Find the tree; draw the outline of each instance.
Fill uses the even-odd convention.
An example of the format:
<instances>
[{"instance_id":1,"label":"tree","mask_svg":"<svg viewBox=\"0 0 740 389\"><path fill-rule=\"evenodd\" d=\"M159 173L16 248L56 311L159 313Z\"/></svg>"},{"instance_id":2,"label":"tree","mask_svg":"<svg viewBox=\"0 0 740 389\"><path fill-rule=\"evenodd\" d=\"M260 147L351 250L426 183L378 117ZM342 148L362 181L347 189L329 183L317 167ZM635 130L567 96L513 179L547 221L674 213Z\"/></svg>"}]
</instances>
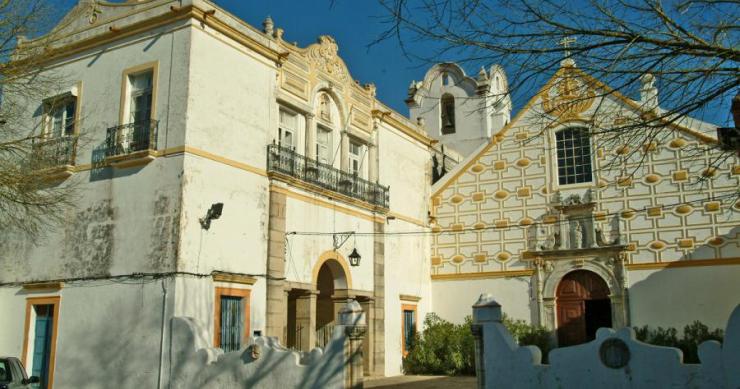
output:
<instances>
[{"instance_id":1,"label":"tree","mask_svg":"<svg viewBox=\"0 0 740 389\"><path fill-rule=\"evenodd\" d=\"M47 35L43 40L25 44L24 36L35 36L47 29L53 10L45 0L1 0L0 5L0 213L0 229L4 235L14 230L36 239L47 226L60 222L64 216L64 211L74 203L75 185L69 182L61 184L49 180L50 169L63 162L59 160L59 156L75 151L68 148L75 145L76 139L66 139L62 142L42 136L43 124L34 122L31 117L35 107L57 90L65 78L46 69L43 62L54 34Z\"/></svg>"},{"instance_id":2,"label":"tree","mask_svg":"<svg viewBox=\"0 0 740 389\"><path fill-rule=\"evenodd\" d=\"M678 126L689 126L689 117L722 119L727 127L733 127L729 105L740 84L740 24L740 2L718 0L676 1L665 4L658 0L591 0L577 1L527 0L500 1L494 0L379 0L387 11L388 28L378 40L397 39L407 54L421 60L435 62L451 57L457 62L472 64L501 63L509 72L509 90L516 96L532 96L532 87L540 85L561 67L571 67L575 74L598 80L611 87L597 88L597 97L619 94L627 96L641 94L642 98L637 101L641 114L638 120L628 120L618 125L600 126L596 118L590 127L591 133L598 134L599 146L612 150L624 144L632 144L632 154L643 145L670 139ZM737 153L732 150L711 153L708 168L721 165ZM593 118L618 115L600 106ZM425 55L409 43L424 41L423 49L435 48ZM542 111L543 120L558 121L558 114ZM615 166L635 155L617 156L611 161ZM706 155L707 148L703 145L695 150L697 156ZM709 138L716 136L707 130L710 147L718 148ZM660 90L660 107L655 90ZM592 90L593 85L581 85Z\"/></svg>"}]
</instances>

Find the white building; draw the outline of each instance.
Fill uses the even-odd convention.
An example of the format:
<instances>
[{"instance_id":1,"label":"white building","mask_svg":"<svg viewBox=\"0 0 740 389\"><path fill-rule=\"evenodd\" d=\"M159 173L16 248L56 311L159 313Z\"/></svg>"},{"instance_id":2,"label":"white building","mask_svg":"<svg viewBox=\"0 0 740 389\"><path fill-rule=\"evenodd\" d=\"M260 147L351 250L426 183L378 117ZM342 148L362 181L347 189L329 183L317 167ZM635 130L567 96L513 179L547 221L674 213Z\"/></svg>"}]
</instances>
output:
<instances>
[{"instance_id":1,"label":"white building","mask_svg":"<svg viewBox=\"0 0 740 389\"><path fill-rule=\"evenodd\" d=\"M561 345L580 343L592 337L599 326L658 326L679 328L698 320L713 328L723 328L740 295L740 203L736 194L740 183L740 162L737 157L719 158L714 126L688 117L674 122L652 139L648 130L639 128L606 142L609 132L603 130L638 122L658 109L658 92L649 76L644 77L640 101L631 100L579 70L572 61L565 61L559 70L511 121L431 188L435 235L432 254L433 310L445 319L460 322L470 313L469 303L485 292L493 294L509 316L542 325L554 331Z\"/></svg>"},{"instance_id":2,"label":"white building","mask_svg":"<svg viewBox=\"0 0 740 389\"><path fill-rule=\"evenodd\" d=\"M278 336L284 345L305 350L324 343L337 306L353 296L363 305L369 320L365 362L368 375L400 375L404 337L431 308L430 236L393 234L428 231L432 141L420 127L377 101L373 84L361 85L352 78L333 39L325 35L304 49L283 41L283 32L267 20L262 31L253 28L207 0L153 0L116 3L81 1L49 35L56 38L44 61L45 70L69 80L28 108L28 135L41 135L59 159L45 166L54 185L79 184L78 206L64 215L69 222L37 243L4 233L0 238L0 354L21 356L30 373L42 376L49 388L116 387L149 388L165 385L172 374L168 324L173 316L191 316L205 325L214 344L227 350L240 347L251 334ZM349 263L353 249L362 256L356 267ZM23 45L38 45L42 38Z\"/></svg>"},{"instance_id":3,"label":"white building","mask_svg":"<svg viewBox=\"0 0 740 389\"><path fill-rule=\"evenodd\" d=\"M0 354L21 356L29 372L43 377L49 387L163 387L175 373L169 334L171 317L191 316L209 330L203 336L228 351L242 346L249 335L277 336L285 346L305 350L324 343L339 304L354 296L365 310L370 328L364 349L366 374L399 375L408 338L432 310L447 320L462 321L478 294L491 291L512 316L563 329L561 316L573 312L578 330L566 342L584 339L593 324L679 326L698 319L713 327L723 325L739 294L738 204L723 200L738 187L738 159L726 161L717 170L705 171L713 127L694 120L677 125L671 138L645 145L638 153L590 148L580 128L592 118L602 125L640 115L638 104L620 95L589 96L586 84L599 91L607 87L566 65L512 121L506 76L498 65L471 79L455 64L439 64L409 90L410 121L376 100L374 85L361 85L352 78L331 36L302 49L283 40L283 32L268 19L260 31L206 0L153 0L118 3L81 1L52 32L53 48L45 52L44 71L67 80L28 108L28 135L41 135L38 151L55 156L43 164L52 185L79 184L78 206L64 215L68 222L37 243L6 233L0 236ZM607 152L633 157L645 155L647 160L632 177L601 168ZM468 157L432 187L433 174L446 160L437 142ZM560 166L558 153L566 138L583 140L578 165ZM561 109L568 117L551 125L540 113ZM607 105L619 115L594 115L596 107ZM705 175L706 187L690 186L690 179ZM677 308L669 304L675 297L689 303ZM573 296L565 296L562 285L575 287ZM38 45L45 37L21 44ZM684 152L697 145L702 153Z\"/></svg>"}]
</instances>

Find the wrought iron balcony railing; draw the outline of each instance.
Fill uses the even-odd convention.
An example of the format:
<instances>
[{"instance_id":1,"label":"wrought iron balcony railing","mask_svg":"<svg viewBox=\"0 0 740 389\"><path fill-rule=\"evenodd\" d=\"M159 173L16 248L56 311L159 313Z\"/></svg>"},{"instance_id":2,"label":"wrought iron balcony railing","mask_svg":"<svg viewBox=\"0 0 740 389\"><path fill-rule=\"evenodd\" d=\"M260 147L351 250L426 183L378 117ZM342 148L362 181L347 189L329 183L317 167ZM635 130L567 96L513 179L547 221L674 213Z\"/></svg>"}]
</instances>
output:
<instances>
[{"instance_id":1,"label":"wrought iron balcony railing","mask_svg":"<svg viewBox=\"0 0 740 389\"><path fill-rule=\"evenodd\" d=\"M30 169L36 171L75 165L76 148L78 139L77 136L63 136L54 138L43 138L41 137L33 139L29 161Z\"/></svg>"},{"instance_id":2,"label":"wrought iron balcony railing","mask_svg":"<svg viewBox=\"0 0 740 389\"><path fill-rule=\"evenodd\" d=\"M331 166L308 158L299 154L291 148L283 147L277 144L269 144L267 148L267 169L269 173L280 173L300 180L306 183L381 207L388 208L389 198L389 187L363 179L354 174L342 171Z\"/></svg>"},{"instance_id":3,"label":"wrought iron balcony railing","mask_svg":"<svg viewBox=\"0 0 740 389\"><path fill-rule=\"evenodd\" d=\"M148 120L146 121L136 122L108 128L106 139L106 157L115 157L148 150L156 150L158 121L154 120Z\"/></svg>"}]
</instances>

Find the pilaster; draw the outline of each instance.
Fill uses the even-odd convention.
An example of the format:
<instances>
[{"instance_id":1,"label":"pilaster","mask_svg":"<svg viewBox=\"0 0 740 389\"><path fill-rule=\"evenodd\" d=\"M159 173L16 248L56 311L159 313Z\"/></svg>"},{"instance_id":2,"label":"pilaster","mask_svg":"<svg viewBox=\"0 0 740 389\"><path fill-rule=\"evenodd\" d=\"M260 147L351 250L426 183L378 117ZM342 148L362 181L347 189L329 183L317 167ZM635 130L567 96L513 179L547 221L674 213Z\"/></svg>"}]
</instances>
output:
<instances>
[{"instance_id":1,"label":"pilaster","mask_svg":"<svg viewBox=\"0 0 740 389\"><path fill-rule=\"evenodd\" d=\"M266 318L265 335L277 337L284 345L286 341L287 321L287 295L284 287L285 263L285 239L286 217L286 206L287 198L285 194L270 191L270 199L268 229L267 277L266 300Z\"/></svg>"}]
</instances>

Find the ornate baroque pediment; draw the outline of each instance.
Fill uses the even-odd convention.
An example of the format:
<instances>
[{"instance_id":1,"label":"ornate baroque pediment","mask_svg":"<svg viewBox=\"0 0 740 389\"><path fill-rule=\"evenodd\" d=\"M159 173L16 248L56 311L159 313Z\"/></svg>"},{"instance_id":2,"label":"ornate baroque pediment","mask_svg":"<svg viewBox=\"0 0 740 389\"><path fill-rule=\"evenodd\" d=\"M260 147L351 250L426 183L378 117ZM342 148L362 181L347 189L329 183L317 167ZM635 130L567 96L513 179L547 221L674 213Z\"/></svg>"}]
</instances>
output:
<instances>
[{"instance_id":1,"label":"ornate baroque pediment","mask_svg":"<svg viewBox=\"0 0 740 389\"><path fill-rule=\"evenodd\" d=\"M582 80L570 74L566 71L561 77L557 78L550 88L546 90L542 97L542 106L545 112L549 115L557 118L559 122L565 122L573 120L583 120L582 114L588 110L593 105L595 98L595 92Z\"/></svg>"},{"instance_id":2,"label":"ornate baroque pediment","mask_svg":"<svg viewBox=\"0 0 740 389\"><path fill-rule=\"evenodd\" d=\"M346 82L349 77L348 69L342 60L338 56L338 46L335 40L331 37L327 35L323 35L318 38L318 43L308 46L306 56L310 64L322 71L342 82Z\"/></svg>"}]
</instances>

